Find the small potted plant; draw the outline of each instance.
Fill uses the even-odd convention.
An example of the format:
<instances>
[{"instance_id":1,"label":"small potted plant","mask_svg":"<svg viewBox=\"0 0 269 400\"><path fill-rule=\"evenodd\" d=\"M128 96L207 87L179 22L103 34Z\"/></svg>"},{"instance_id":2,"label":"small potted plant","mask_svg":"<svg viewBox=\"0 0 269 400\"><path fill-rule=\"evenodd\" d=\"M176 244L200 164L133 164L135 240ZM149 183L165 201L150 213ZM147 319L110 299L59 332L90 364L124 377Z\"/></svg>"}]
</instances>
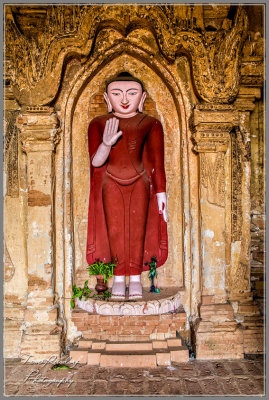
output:
<instances>
[{"instance_id":1,"label":"small potted plant","mask_svg":"<svg viewBox=\"0 0 269 400\"><path fill-rule=\"evenodd\" d=\"M92 275L96 275L97 281L95 288L98 294L102 293L107 290L107 286L106 283L108 280L108 278L112 277L114 269L117 265L117 260L110 261L108 262L104 262L98 259L95 262L87 267L90 276Z\"/></svg>"}]
</instances>

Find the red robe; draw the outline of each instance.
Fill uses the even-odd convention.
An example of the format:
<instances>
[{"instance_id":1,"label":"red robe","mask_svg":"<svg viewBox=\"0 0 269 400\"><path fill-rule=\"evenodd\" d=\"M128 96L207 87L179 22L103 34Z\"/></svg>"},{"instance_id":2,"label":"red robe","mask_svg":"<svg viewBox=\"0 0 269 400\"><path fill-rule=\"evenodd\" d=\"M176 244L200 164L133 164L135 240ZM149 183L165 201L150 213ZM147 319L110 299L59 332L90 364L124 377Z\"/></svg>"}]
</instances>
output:
<instances>
[{"instance_id":1,"label":"red robe","mask_svg":"<svg viewBox=\"0 0 269 400\"><path fill-rule=\"evenodd\" d=\"M107 261L112 260L104 209L102 187L107 176L118 178L124 182L133 177L144 175L149 182L149 198L143 247L143 263L141 270L145 271L150 269L144 262L151 262L151 257L157 256L157 267L163 265L167 259L168 251L167 226L162 215L159 215L156 193L166 192L166 183L164 167L164 148L163 131L161 123L154 118L143 114L137 114L132 118L119 118L119 128L123 133L111 150L109 157L103 166L94 168L91 164L91 175L87 241L86 258L89 265L97 259ZM101 142L106 121L115 115L109 114L92 119L88 129L88 139L90 164ZM114 272L116 276L128 273L117 273L117 267ZM134 222L131 229L135 229Z\"/></svg>"}]
</instances>

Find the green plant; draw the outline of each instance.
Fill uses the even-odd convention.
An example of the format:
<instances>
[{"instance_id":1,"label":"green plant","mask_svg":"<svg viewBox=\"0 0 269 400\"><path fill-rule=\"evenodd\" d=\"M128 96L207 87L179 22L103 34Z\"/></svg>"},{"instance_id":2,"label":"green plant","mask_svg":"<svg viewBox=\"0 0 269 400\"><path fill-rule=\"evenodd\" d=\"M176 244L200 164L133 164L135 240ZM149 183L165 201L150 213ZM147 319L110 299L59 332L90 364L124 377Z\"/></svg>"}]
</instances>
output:
<instances>
[{"instance_id":1,"label":"green plant","mask_svg":"<svg viewBox=\"0 0 269 400\"><path fill-rule=\"evenodd\" d=\"M109 291L105 291L101 294L100 295L95 293L93 293L93 291L87 287L88 281L89 280L85 281L84 286L83 288L78 287L74 284L72 288L73 290L73 295L70 302L72 309L74 309L75 305L74 300L72 299L77 298L82 299L82 297L86 300L90 298L96 298L100 299L107 300L111 297L111 293Z\"/></svg>"},{"instance_id":2,"label":"green plant","mask_svg":"<svg viewBox=\"0 0 269 400\"><path fill-rule=\"evenodd\" d=\"M89 271L89 275L103 275L104 277L104 282L107 282L108 278L112 277L113 275L114 269L117 265L117 259L113 260L115 261L110 261L106 263L101 261L98 258L94 263L88 266L87 268Z\"/></svg>"},{"instance_id":3,"label":"green plant","mask_svg":"<svg viewBox=\"0 0 269 400\"><path fill-rule=\"evenodd\" d=\"M74 308L75 306L74 301L73 299L78 297L81 300L83 296L86 300L87 299L91 297L92 290L87 287L88 281L89 280L85 281L84 286L83 288L78 287L74 284L72 288L73 290L73 295L71 298L71 307Z\"/></svg>"},{"instance_id":4,"label":"green plant","mask_svg":"<svg viewBox=\"0 0 269 400\"><path fill-rule=\"evenodd\" d=\"M70 367L66 365L58 364L54 364L56 365L52 366L52 370L63 369L70 369Z\"/></svg>"},{"instance_id":5,"label":"green plant","mask_svg":"<svg viewBox=\"0 0 269 400\"><path fill-rule=\"evenodd\" d=\"M87 285L88 285L88 279L84 284L83 288L78 287L74 284L72 288L73 292L73 296L71 298L70 304L73 310L75 306L74 299L77 298L82 299L82 296L86 300L90 298L97 298L107 300L111 297L111 293L107 290L100 294L93 293L93 290L89 289ZM114 269L117 265L117 259L113 260L115 261L110 261L106 263L99 260L97 260L86 268L89 270L89 275L104 275L104 282L107 282L108 278L112 277Z\"/></svg>"},{"instance_id":6,"label":"green plant","mask_svg":"<svg viewBox=\"0 0 269 400\"><path fill-rule=\"evenodd\" d=\"M105 291L100 294L94 294L93 297L100 298L104 300L108 300L111 296L111 292L107 291Z\"/></svg>"}]
</instances>

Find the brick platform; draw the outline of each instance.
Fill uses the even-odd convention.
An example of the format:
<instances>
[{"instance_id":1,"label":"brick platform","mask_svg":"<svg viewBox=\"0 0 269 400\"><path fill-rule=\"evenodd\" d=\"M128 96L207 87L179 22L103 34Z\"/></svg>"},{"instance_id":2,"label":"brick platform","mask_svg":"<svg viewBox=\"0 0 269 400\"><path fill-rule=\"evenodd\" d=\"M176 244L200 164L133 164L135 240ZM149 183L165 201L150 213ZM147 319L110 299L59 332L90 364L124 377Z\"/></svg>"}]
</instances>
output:
<instances>
[{"instance_id":1,"label":"brick platform","mask_svg":"<svg viewBox=\"0 0 269 400\"><path fill-rule=\"evenodd\" d=\"M176 313L170 313L158 315L146 315L142 316L138 315L130 315L126 316L122 315L111 315L107 316L96 314L92 314L80 309L74 309L72 313L72 319L78 330L82 332L84 339L88 339L116 341L133 341L162 340L176 337L177 330L183 337L187 337L186 326L186 315L184 312Z\"/></svg>"},{"instance_id":2,"label":"brick platform","mask_svg":"<svg viewBox=\"0 0 269 400\"><path fill-rule=\"evenodd\" d=\"M181 339L176 338L162 341L158 340L145 342L112 342L81 340L79 341L78 346L70 350L70 356L72 360L80 362L82 364L95 365L99 365L102 367L109 367L148 368L146 367L153 368L162 365L170 365L175 362L187 362L189 359L189 352L186 346L183 346Z\"/></svg>"},{"instance_id":3,"label":"brick platform","mask_svg":"<svg viewBox=\"0 0 269 400\"><path fill-rule=\"evenodd\" d=\"M104 367L128 367L132 368L145 367L153 368L162 365L170 365L175 362L187 362L189 359L189 352L187 348L177 336L177 332L181 332L183 338L187 333L185 328L186 320L186 315L184 312L176 313L170 313L158 315L146 315L142 316L138 315L112 315L106 316L98 314L92 314L77 308L72 312L72 319L74 323L83 336L76 345L70 349L70 356L75 360L83 364L96 365Z\"/></svg>"}]
</instances>

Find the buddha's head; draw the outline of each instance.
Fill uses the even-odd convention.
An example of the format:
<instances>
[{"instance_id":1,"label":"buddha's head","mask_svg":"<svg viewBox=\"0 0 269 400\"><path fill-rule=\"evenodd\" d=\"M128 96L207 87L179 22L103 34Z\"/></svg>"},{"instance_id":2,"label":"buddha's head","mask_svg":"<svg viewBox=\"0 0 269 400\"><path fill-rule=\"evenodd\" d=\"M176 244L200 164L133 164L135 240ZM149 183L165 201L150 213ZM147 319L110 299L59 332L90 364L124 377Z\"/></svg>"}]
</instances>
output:
<instances>
[{"instance_id":1,"label":"buddha's head","mask_svg":"<svg viewBox=\"0 0 269 400\"><path fill-rule=\"evenodd\" d=\"M107 82L106 87L106 92L104 93L104 97L108 107L108 113L113 111L115 115L120 117L127 118L135 115L138 111L142 113L145 99L146 99L146 93L144 90L142 82L138 79L134 77L130 74L126 72L122 72L116 77Z\"/></svg>"}]
</instances>

